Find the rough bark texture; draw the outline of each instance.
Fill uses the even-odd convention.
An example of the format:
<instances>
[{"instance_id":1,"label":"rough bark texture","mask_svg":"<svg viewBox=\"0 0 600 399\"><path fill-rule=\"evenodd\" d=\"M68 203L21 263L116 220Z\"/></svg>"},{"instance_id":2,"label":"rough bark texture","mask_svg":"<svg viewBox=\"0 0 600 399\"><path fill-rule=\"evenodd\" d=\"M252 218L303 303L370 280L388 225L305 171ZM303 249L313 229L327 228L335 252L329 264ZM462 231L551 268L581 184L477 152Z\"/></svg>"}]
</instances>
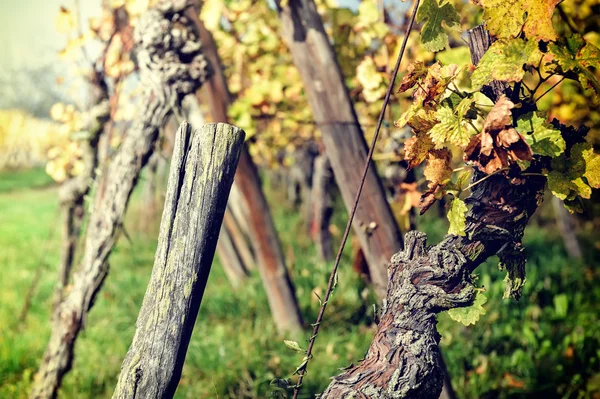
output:
<instances>
[{"instance_id":1,"label":"rough bark texture","mask_svg":"<svg viewBox=\"0 0 600 399\"><path fill-rule=\"evenodd\" d=\"M347 209L351 209L360 183L362 169L356 166L366 164L368 149L333 50L326 34L320 17L312 0L290 0L287 5L279 10L282 26L282 35L291 51L296 66L301 74L314 117L322 134L323 141L345 204ZM355 218L354 230L359 238L370 268L373 283L380 297L385 297L387 282L387 263L391 256L402 247L402 238L386 198L385 191L374 166L370 166ZM365 227L375 222L376 228L372 230Z\"/></svg>"},{"instance_id":2,"label":"rough bark texture","mask_svg":"<svg viewBox=\"0 0 600 399\"><path fill-rule=\"evenodd\" d=\"M90 189L95 177L95 173L98 166L98 143L105 124L110 116L110 106L107 88L100 73L94 73L94 78L90 82L92 87L90 103L92 104L85 114L85 129L87 134L81 143L82 156L85 167L82 173L64 182L59 189L59 199L62 221L62 236L60 262L58 267L59 277L55 292L54 308L62 301L63 291L69 281L72 265L75 259L75 254L81 227L85 213L84 200Z\"/></svg>"},{"instance_id":3,"label":"rough bark texture","mask_svg":"<svg viewBox=\"0 0 600 399\"><path fill-rule=\"evenodd\" d=\"M356 366L352 366L334 380L320 398L437 398L441 392L444 376L440 361L439 344L440 336L436 329L436 314L447 309L471 304L475 293L470 278L472 272L487 258L498 253L522 260L522 247L520 243L526 225L541 199L546 179L539 177L531 178L523 185L515 186L504 176L496 175L487 179L475 187L467 202L472 206L467 217L466 237L449 235L439 244L429 249L426 245L426 234L419 232L408 232L405 238L405 249L392 257L389 269L389 286L377 331L364 360ZM481 178L482 174L476 173L474 178Z\"/></svg>"},{"instance_id":4,"label":"rough bark texture","mask_svg":"<svg viewBox=\"0 0 600 399\"><path fill-rule=\"evenodd\" d=\"M247 267L244 263L244 258L240 256L240 252L244 252L243 248L238 251L237 243L247 248L249 243L243 242L238 243L234 241L228 229L224 227L220 231L220 238L217 244L217 252L219 260L227 275L232 286L237 287L243 281ZM182 104L185 115L190 123L196 126L201 126L205 124L205 119L200 107L198 99L195 94L190 94L184 100ZM225 225L230 225L232 217L228 207L224 219Z\"/></svg>"},{"instance_id":5,"label":"rough bark texture","mask_svg":"<svg viewBox=\"0 0 600 399\"><path fill-rule=\"evenodd\" d=\"M189 342L198 313L214 256L219 232L245 135L243 131L230 125L220 124L207 124L200 130L192 131L191 125L184 122L180 127L173 156L154 267L136 324L136 331L131 345L123 363L118 383L112 398L172 398L179 382Z\"/></svg>"},{"instance_id":6,"label":"rough bark texture","mask_svg":"<svg viewBox=\"0 0 600 399\"><path fill-rule=\"evenodd\" d=\"M320 399L368 398L438 398L444 381L444 374L439 347L440 336L436 328L436 314L449 308L469 306L476 295L471 280L471 273L490 256L498 255L503 263L524 266L525 262L521 240L526 226L542 199L546 178L541 176L521 177L525 181L518 185L512 184L509 176L498 174L491 176L474 186L466 201L471 207L467 215L466 236L448 235L435 247L426 247L426 234L412 231L406 234L404 250L392 256L389 268L389 284L377 331L364 360L337 376L322 395ZM475 64L487 49L490 43L487 31L477 28L470 32L472 59ZM497 99L506 88L493 82L487 90L492 99ZM476 170L472 181L480 181L485 175Z\"/></svg>"},{"instance_id":7,"label":"rough bark texture","mask_svg":"<svg viewBox=\"0 0 600 399\"><path fill-rule=\"evenodd\" d=\"M184 96L194 91L207 79L209 71L207 62L200 50L200 46L194 35L186 26L186 21L176 12L181 10L170 4L161 3L158 8L147 11L137 22L135 36L141 83L143 89L141 105L133 125L126 135L107 171L102 177L105 190L98 190L86 233L85 249L79 273L75 276L72 289L54 313L51 337L30 394L30 398L55 398L63 377L71 367L75 341L84 323L85 316L91 307L108 271L107 259L113 248L120 230L129 198L142 168L153 151L160 127L164 125L167 117L177 107Z\"/></svg>"},{"instance_id":8,"label":"rough bark texture","mask_svg":"<svg viewBox=\"0 0 600 399\"><path fill-rule=\"evenodd\" d=\"M333 186L333 172L329 160L323 153L314 160L314 171L312 187L312 193L313 215L311 232L317 247L318 252L322 260L326 261L330 261L334 259L333 246L331 234L329 228L333 211L333 200L331 191Z\"/></svg>"},{"instance_id":9,"label":"rough bark texture","mask_svg":"<svg viewBox=\"0 0 600 399\"><path fill-rule=\"evenodd\" d=\"M239 166L236 175L235 185L244 204L245 212L258 266L275 324L280 332L296 332L302 330L302 319L292 283L287 270L283 253L266 199L261 187L261 183L256 166L253 161L246 144L240 156ZM213 118L216 122L227 122L227 108L230 103L230 97L225 77L223 73L215 44L211 34L197 17L198 13L194 8L189 8L186 15L195 20L203 46L206 55L212 65L215 73L205 86L209 93Z\"/></svg>"}]
</instances>

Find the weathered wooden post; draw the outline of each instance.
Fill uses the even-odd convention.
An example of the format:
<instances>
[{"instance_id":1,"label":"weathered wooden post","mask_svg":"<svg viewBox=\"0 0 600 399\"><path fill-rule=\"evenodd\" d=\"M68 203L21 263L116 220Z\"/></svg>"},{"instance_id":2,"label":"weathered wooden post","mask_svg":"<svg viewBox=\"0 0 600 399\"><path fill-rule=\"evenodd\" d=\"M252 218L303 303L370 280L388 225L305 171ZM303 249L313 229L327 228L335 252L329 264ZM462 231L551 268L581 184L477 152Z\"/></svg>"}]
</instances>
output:
<instances>
[{"instance_id":1,"label":"weathered wooden post","mask_svg":"<svg viewBox=\"0 0 600 399\"><path fill-rule=\"evenodd\" d=\"M281 34L290 50L296 67L301 75L314 118L321 132L326 154L331 164L343 200L348 211L352 208L361 178L361 170L355 165L365 165L367 158L368 148L335 54L313 0L293 0L285 2L276 1L277 7L281 21ZM353 226L366 258L375 290L380 298L385 298L388 277L387 268L390 257L402 247L402 237L387 200L385 190L374 165L370 166L362 193L362 200L358 205Z\"/></svg>"},{"instance_id":2,"label":"weathered wooden post","mask_svg":"<svg viewBox=\"0 0 600 399\"><path fill-rule=\"evenodd\" d=\"M179 129L174 150L154 266L151 277L136 324L137 328L130 348L123 363L118 383L113 398L172 398L179 381L187 349L209 274L229 193L234 177L245 135L242 130L226 124L207 124L200 130L192 131L191 125L184 122Z\"/></svg>"}]
</instances>

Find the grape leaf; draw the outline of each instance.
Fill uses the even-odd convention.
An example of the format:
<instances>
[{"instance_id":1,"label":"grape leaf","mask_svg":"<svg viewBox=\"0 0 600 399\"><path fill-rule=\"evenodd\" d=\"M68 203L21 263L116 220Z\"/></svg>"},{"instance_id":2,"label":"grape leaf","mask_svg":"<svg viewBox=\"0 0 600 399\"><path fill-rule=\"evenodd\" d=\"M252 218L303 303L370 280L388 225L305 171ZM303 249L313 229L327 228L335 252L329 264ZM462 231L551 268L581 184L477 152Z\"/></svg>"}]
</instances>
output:
<instances>
[{"instance_id":1,"label":"grape leaf","mask_svg":"<svg viewBox=\"0 0 600 399\"><path fill-rule=\"evenodd\" d=\"M589 199L593 188L600 188L600 156L594 152L592 147L588 142L574 144L570 151L568 159L565 154L552 160L552 170L548 175L548 186L554 195L560 199L567 201L571 201L579 197Z\"/></svg>"},{"instance_id":2,"label":"grape leaf","mask_svg":"<svg viewBox=\"0 0 600 399\"><path fill-rule=\"evenodd\" d=\"M409 168L413 168L423 162L427 156L429 152L433 147L433 143L428 135L424 133L417 133L416 135L406 140L404 147L404 159L409 163Z\"/></svg>"},{"instance_id":3,"label":"grape leaf","mask_svg":"<svg viewBox=\"0 0 600 399\"><path fill-rule=\"evenodd\" d=\"M534 154L556 157L560 155L565 151L566 145L565 140L563 139L561 131L547 122L543 112L530 112L530 113L522 115L517 119L517 123L516 130L520 133L524 135L525 139L530 146Z\"/></svg>"},{"instance_id":4,"label":"grape leaf","mask_svg":"<svg viewBox=\"0 0 600 399\"><path fill-rule=\"evenodd\" d=\"M473 305L467 307L459 308L455 308L448 310L448 315L454 320L461 323L466 326L473 325L477 323L482 315L486 313L485 309L483 306L487 301L487 296L478 290Z\"/></svg>"},{"instance_id":5,"label":"grape leaf","mask_svg":"<svg viewBox=\"0 0 600 399\"><path fill-rule=\"evenodd\" d=\"M515 105L506 96L502 96L487 115L482 132L472 137L470 142L464 151L464 157L465 161L471 161L484 173L490 174L508 166L511 162L532 160L532 152L524 137L512 127L512 117L511 110Z\"/></svg>"},{"instance_id":6,"label":"grape leaf","mask_svg":"<svg viewBox=\"0 0 600 399\"><path fill-rule=\"evenodd\" d=\"M421 207L420 213L421 215L427 211L433 204L436 200L441 198L444 194L442 187L446 184L451 181L452 173L453 171L451 165L451 154L449 150L445 148L438 150L431 150L427 155L427 164L424 170L424 176L429 181L428 186L428 190L422 194L420 203Z\"/></svg>"},{"instance_id":7,"label":"grape leaf","mask_svg":"<svg viewBox=\"0 0 600 399\"><path fill-rule=\"evenodd\" d=\"M362 60L356 69L357 75L356 74L358 80L363 87L367 89L373 89L379 87L383 80L382 75L378 73L374 62L372 57L367 57Z\"/></svg>"},{"instance_id":8,"label":"grape leaf","mask_svg":"<svg viewBox=\"0 0 600 399\"><path fill-rule=\"evenodd\" d=\"M499 40L493 43L483 56L478 65L471 78L473 89L478 91L484 85L489 83L494 80L510 82L517 82L522 80L525 73L522 65L535 65L540 61L542 54L538 48L537 42L532 40L528 41L520 39L512 39L508 40Z\"/></svg>"},{"instance_id":9,"label":"grape leaf","mask_svg":"<svg viewBox=\"0 0 600 399\"><path fill-rule=\"evenodd\" d=\"M442 24L444 20L447 27L451 28L459 25L460 17L451 3L447 3L440 5L437 0L424 0L417 13L416 19L418 23L424 22L421 33L421 42L428 51L436 52L445 49L448 45L448 36Z\"/></svg>"},{"instance_id":10,"label":"grape leaf","mask_svg":"<svg viewBox=\"0 0 600 399\"><path fill-rule=\"evenodd\" d=\"M600 49L592 44L585 41L581 35L576 34L558 43L549 43L549 49L555 58L554 63L560 67L559 73L564 74L571 71L576 73L583 88L587 91L591 89L595 90L596 94L600 95L600 83L594 74L587 68L592 67L600 70Z\"/></svg>"},{"instance_id":11,"label":"grape leaf","mask_svg":"<svg viewBox=\"0 0 600 399\"><path fill-rule=\"evenodd\" d=\"M467 207L465 203L456 196L452 201L448 212L447 217L450 223L448 234L458 235L461 236L465 236L466 218Z\"/></svg>"},{"instance_id":12,"label":"grape leaf","mask_svg":"<svg viewBox=\"0 0 600 399\"><path fill-rule=\"evenodd\" d=\"M555 40L557 36L552 24L552 16L555 8L560 0L481 0L475 1L483 7L484 11L483 18L486 23L486 27L491 34L499 38L507 38L518 37L522 30L527 38L539 41L548 41Z\"/></svg>"},{"instance_id":13,"label":"grape leaf","mask_svg":"<svg viewBox=\"0 0 600 399\"><path fill-rule=\"evenodd\" d=\"M415 61L407 66L407 72L402 79L400 87L398 91L403 92L415 86L419 80L427 75L427 69L422 61Z\"/></svg>"},{"instance_id":14,"label":"grape leaf","mask_svg":"<svg viewBox=\"0 0 600 399\"><path fill-rule=\"evenodd\" d=\"M436 113L436 118L439 122L429 131L429 135L436 146L436 148L440 148L450 143L464 148L469 143L471 135L466 126L465 115L475 100L471 98L463 98L455 109L444 106L440 107Z\"/></svg>"},{"instance_id":15,"label":"grape leaf","mask_svg":"<svg viewBox=\"0 0 600 399\"><path fill-rule=\"evenodd\" d=\"M290 349L295 351L299 353L306 353L306 351L300 347L298 343L296 341L288 340L284 340L284 344Z\"/></svg>"},{"instance_id":16,"label":"grape leaf","mask_svg":"<svg viewBox=\"0 0 600 399\"><path fill-rule=\"evenodd\" d=\"M451 152L447 149L442 149L438 150L433 150L428 153L427 164L424 170L424 177L430 182L429 187L431 188L436 185L443 185L449 181L450 181L452 175L451 158Z\"/></svg>"}]
</instances>

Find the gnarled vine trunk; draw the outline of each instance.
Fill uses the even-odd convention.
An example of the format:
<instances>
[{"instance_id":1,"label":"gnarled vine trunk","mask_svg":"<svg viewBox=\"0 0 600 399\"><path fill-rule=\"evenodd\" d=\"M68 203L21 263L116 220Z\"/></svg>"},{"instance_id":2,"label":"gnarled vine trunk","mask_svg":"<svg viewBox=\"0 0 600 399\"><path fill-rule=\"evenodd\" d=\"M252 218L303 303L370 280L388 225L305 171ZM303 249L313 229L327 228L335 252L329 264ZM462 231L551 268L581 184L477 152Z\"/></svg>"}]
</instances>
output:
<instances>
[{"instance_id":1,"label":"gnarled vine trunk","mask_svg":"<svg viewBox=\"0 0 600 399\"><path fill-rule=\"evenodd\" d=\"M436 314L448 309L470 305L476 295L470 276L476 268L491 256L498 255L502 263L524 268L525 258L521 242L526 225L542 200L546 178L540 175L523 176L521 184L513 184L510 177L500 174L492 175L482 180L483 173L475 171L473 181L478 182L465 202L471 207L467 214L465 236L448 235L437 245L428 248L425 233L412 231L406 234L404 250L392 256L389 268L389 284L377 331L363 361L336 376L320 399L369 398L438 398L442 389L444 375L439 347L440 336L436 328ZM472 61L476 65L491 43L490 37L481 25L469 32ZM509 89L504 83L494 82L482 90L495 101Z\"/></svg>"},{"instance_id":2,"label":"gnarled vine trunk","mask_svg":"<svg viewBox=\"0 0 600 399\"><path fill-rule=\"evenodd\" d=\"M149 10L138 20L134 36L137 48L137 57L143 91L139 109L132 127L127 133L107 171L102 177L105 189L97 191L93 211L90 217L86 234L85 248L80 270L74 278L73 288L54 312L51 336L29 398L56 398L64 374L71 369L75 342L84 324L86 313L90 310L108 272L108 258L116 242L131 193L139 177L140 172L152 153L159 131L170 114L177 109L182 98L186 95L193 92L206 80L209 73L208 64L202 54L200 45L194 34L186 25L189 21L181 17L181 12L185 7L185 0L176 3L161 3L157 8Z\"/></svg>"},{"instance_id":3,"label":"gnarled vine trunk","mask_svg":"<svg viewBox=\"0 0 600 399\"><path fill-rule=\"evenodd\" d=\"M90 189L95 177L96 169L98 165L98 142L105 125L110 116L110 104L106 85L102 73L96 71L90 81L91 89L90 107L85 114L85 128L87 135L81 142L82 158L84 169L81 174L68 180L61 185L58 195L62 215L62 236L60 262L58 267L59 277L55 291L54 308L62 301L63 292L69 281L72 265L75 260L76 249L85 212L84 200Z\"/></svg>"}]
</instances>

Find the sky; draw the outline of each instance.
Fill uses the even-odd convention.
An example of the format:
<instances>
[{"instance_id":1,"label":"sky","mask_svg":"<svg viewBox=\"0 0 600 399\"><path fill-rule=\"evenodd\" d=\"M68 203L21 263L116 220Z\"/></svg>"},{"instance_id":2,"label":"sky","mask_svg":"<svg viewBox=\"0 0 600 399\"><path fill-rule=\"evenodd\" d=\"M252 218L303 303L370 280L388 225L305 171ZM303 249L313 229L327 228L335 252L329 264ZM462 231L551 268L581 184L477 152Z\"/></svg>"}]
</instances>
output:
<instances>
[{"instance_id":1,"label":"sky","mask_svg":"<svg viewBox=\"0 0 600 399\"><path fill-rule=\"evenodd\" d=\"M53 62L57 62L57 53L66 43L65 37L57 32L55 26L55 18L61 5L69 8L73 8L73 0L0 0L0 42L2 46L0 53L0 68L20 68L24 65ZM100 9L100 0L80 0L80 7L84 22L89 17L98 13Z\"/></svg>"},{"instance_id":2,"label":"sky","mask_svg":"<svg viewBox=\"0 0 600 399\"><path fill-rule=\"evenodd\" d=\"M55 24L55 18L61 5L73 10L74 0L0 0L0 42L2 46L0 53L0 69L9 69L18 68L29 63L45 63L57 61L56 53L66 44L65 37L56 31ZM100 0L79 0L82 19L85 23L89 17L100 14ZM355 9L360 0L339 0L339 4Z\"/></svg>"}]
</instances>

